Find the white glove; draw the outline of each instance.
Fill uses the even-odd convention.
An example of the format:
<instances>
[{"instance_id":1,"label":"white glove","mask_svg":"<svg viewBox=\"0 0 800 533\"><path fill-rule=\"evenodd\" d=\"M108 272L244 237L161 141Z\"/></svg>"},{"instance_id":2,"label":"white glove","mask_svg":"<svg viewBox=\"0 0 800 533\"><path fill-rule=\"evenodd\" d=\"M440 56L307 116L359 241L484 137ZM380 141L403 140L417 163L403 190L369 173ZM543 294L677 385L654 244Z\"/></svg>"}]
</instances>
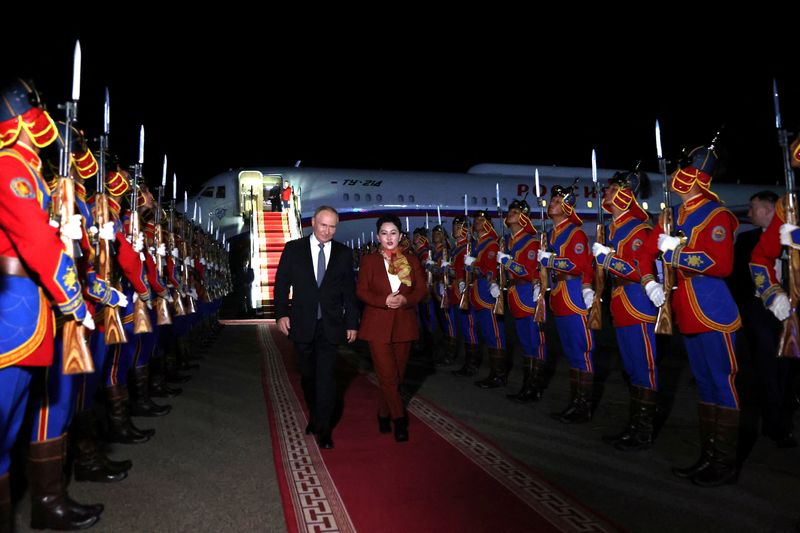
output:
<instances>
[{"instance_id":1,"label":"white glove","mask_svg":"<svg viewBox=\"0 0 800 533\"><path fill-rule=\"evenodd\" d=\"M193 268L194 266L194 262L192 257L186 257L184 260L185 265L188 267Z\"/></svg>"},{"instance_id":2,"label":"white glove","mask_svg":"<svg viewBox=\"0 0 800 533\"><path fill-rule=\"evenodd\" d=\"M533 287L533 300L537 302L539 298L541 293L541 286L539 283L535 283Z\"/></svg>"},{"instance_id":3,"label":"white glove","mask_svg":"<svg viewBox=\"0 0 800 533\"><path fill-rule=\"evenodd\" d=\"M796 230L800 228L798 226L786 223L785 223L780 226L779 230L780 236L780 241L782 245L791 246L795 248L800 248L798 245L792 242L791 233Z\"/></svg>"},{"instance_id":4,"label":"white glove","mask_svg":"<svg viewBox=\"0 0 800 533\"><path fill-rule=\"evenodd\" d=\"M593 289L587 287L587 288L582 289L582 294L585 305L587 309L591 307L595 299L595 293Z\"/></svg>"},{"instance_id":5,"label":"white glove","mask_svg":"<svg viewBox=\"0 0 800 533\"><path fill-rule=\"evenodd\" d=\"M174 301L174 299L171 293L169 291L166 298L169 303L173 303Z\"/></svg>"},{"instance_id":6,"label":"white glove","mask_svg":"<svg viewBox=\"0 0 800 533\"><path fill-rule=\"evenodd\" d=\"M152 310L153 308L153 302L152 298L148 300L147 299L146 303L148 310Z\"/></svg>"},{"instance_id":7,"label":"white glove","mask_svg":"<svg viewBox=\"0 0 800 533\"><path fill-rule=\"evenodd\" d=\"M469 266L473 264L475 262L476 258L472 256L465 256L465 266Z\"/></svg>"},{"instance_id":8,"label":"white glove","mask_svg":"<svg viewBox=\"0 0 800 533\"><path fill-rule=\"evenodd\" d=\"M199 300L199 297L195 288L193 287L192 287L189 292L193 299L198 300Z\"/></svg>"},{"instance_id":9,"label":"white glove","mask_svg":"<svg viewBox=\"0 0 800 533\"><path fill-rule=\"evenodd\" d=\"M656 307L660 307L664 304L665 300L665 294L662 285L656 282L651 280L645 285L644 289L648 297L651 301Z\"/></svg>"},{"instance_id":10,"label":"white glove","mask_svg":"<svg viewBox=\"0 0 800 533\"><path fill-rule=\"evenodd\" d=\"M82 215L74 214L69 217L68 223L61 225L61 234L73 240L80 240L82 236Z\"/></svg>"},{"instance_id":11,"label":"white glove","mask_svg":"<svg viewBox=\"0 0 800 533\"><path fill-rule=\"evenodd\" d=\"M443 260L440 265L441 268L443 269L450 265L451 264L449 261Z\"/></svg>"},{"instance_id":12,"label":"white glove","mask_svg":"<svg viewBox=\"0 0 800 533\"><path fill-rule=\"evenodd\" d=\"M171 252L172 257L177 260L178 258L179 260L179 252L177 248L178 247L174 247Z\"/></svg>"},{"instance_id":13,"label":"white glove","mask_svg":"<svg viewBox=\"0 0 800 533\"><path fill-rule=\"evenodd\" d=\"M93 237L99 232L98 228L96 226L92 225L87 230L88 233Z\"/></svg>"},{"instance_id":14,"label":"white glove","mask_svg":"<svg viewBox=\"0 0 800 533\"><path fill-rule=\"evenodd\" d=\"M496 258L498 263L503 265L511 259L511 255L502 252L498 252Z\"/></svg>"},{"instance_id":15,"label":"white glove","mask_svg":"<svg viewBox=\"0 0 800 533\"><path fill-rule=\"evenodd\" d=\"M199 261L201 265L206 266L207 264L206 259L203 257L201 257Z\"/></svg>"},{"instance_id":16,"label":"white glove","mask_svg":"<svg viewBox=\"0 0 800 533\"><path fill-rule=\"evenodd\" d=\"M123 308L128 306L128 300L125 294L112 287L111 290L118 295L119 301L119 307ZM134 298L136 295L136 293L134 293Z\"/></svg>"},{"instance_id":17,"label":"white glove","mask_svg":"<svg viewBox=\"0 0 800 533\"><path fill-rule=\"evenodd\" d=\"M658 249L663 252L671 250L675 250L681 242L680 238L671 236L666 234L661 234L658 238Z\"/></svg>"},{"instance_id":18,"label":"white glove","mask_svg":"<svg viewBox=\"0 0 800 533\"><path fill-rule=\"evenodd\" d=\"M99 231L99 238L109 241L113 241L116 239L116 235L114 223L110 221L102 225Z\"/></svg>"},{"instance_id":19,"label":"white glove","mask_svg":"<svg viewBox=\"0 0 800 533\"><path fill-rule=\"evenodd\" d=\"M142 234L141 231L132 244L135 252L139 252L141 253L144 248L144 237L143 232Z\"/></svg>"},{"instance_id":20,"label":"white glove","mask_svg":"<svg viewBox=\"0 0 800 533\"><path fill-rule=\"evenodd\" d=\"M91 314L87 313L83 321L82 320L82 325L88 329L93 331L96 327L95 323Z\"/></svg>"},{"instance_id":21,"label":"white glove","mask_svg":"<svg viewBox=\"0 0 800 533\"><path fill-rule=\"evenodd\" d=\"M466 283L463 281L459 281L458 286L458 288L459 294L463 294L466 288Z\"/></svg>"},{"instance_id":22,"label":"white glove","mask_svg":"<svg viewBox=\"0 0 800 533\"><path fill-rule=\"evenodd\" d=\"M444 296L445 292L445 288L443 284L444 283L438 283L437 286L437 291L440 297Z\"/></svg>"},{"instance_id":23,"label":"white glove","mask_svg":"<svg viewBox=\"0 0 800 533\"><path fill-rule=\"evenodd\" d=\"M491 296L495 298L497 298L500 296L501 292L499 285L495 283L491 283L489 288Z\"/></svg>"},{"instance_id":24,"label":"white glove","mask_svg":"<svg viewBox=\"0 0 800 533\"><path fill-rule=\"evenodd\" d=\"M425 265L433 265L436 263L431 259L429 258L425 261Z\"/></svg>"},{"instance_id":25,"label":"white glove","mask_svg":"<svg viewBox=\"0 0 800 533\"><path fill-rule=\"evenodd\" d=\"M612 252L611 248L600 243L595 242L592 246L592 253L595 258L601 254L607 255Z\"/></svg>"},{"instance_id":26,"label":"white glove","mask_svg":"<svg viewBox=\"0 0 800 533\"><path fill-rule=\"evenodd\" d=\"M553 256L553 253L545 251L541 250L537 250L537 261L541 263L543 259L548 260Z\"/></svg>"},{"instance_id":27,"label":"white glove","mask_svg":"<svg viewBox=\"0 0 800 533\"><path fill-rule=\"evenodd\" d=\"M166 255L166 245L165 243L161 243L158 248L156 252L160 257L165 257Z\"/></svg>"},{"instance_id":28,"label":"white glove","mask_svg":"<svg viewBox=\"0 0 800 533\"><path fill-rule=\"evenodd\" d=\"M790 315L791 309L790 302L787 295L782 293L777 294L768 308L775 315L778 320L783 321L787 319Z\"/></svg>"}]
</instances>

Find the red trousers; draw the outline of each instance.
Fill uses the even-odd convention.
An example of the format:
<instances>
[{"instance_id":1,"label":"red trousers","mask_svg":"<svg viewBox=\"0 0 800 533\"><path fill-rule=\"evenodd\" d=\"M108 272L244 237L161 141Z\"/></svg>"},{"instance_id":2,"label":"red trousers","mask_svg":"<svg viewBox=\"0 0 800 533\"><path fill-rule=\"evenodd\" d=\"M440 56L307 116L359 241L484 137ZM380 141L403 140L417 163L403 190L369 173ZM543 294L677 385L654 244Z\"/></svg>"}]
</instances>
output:
<instances>
[{"instance_id":1,"label":"red trousers","mask_svg":"<svg viewBox=\"0 0 800 533\"><path fill-rule=\"evenodd\" d=\"M405 416L405 410L399 390L399 386L403 379L410 352L412 342L385 343L369 342L370 351L375 371L380 385L378 414L383 417L390 416L394 419Z\"/></svg>"}]
</instances>

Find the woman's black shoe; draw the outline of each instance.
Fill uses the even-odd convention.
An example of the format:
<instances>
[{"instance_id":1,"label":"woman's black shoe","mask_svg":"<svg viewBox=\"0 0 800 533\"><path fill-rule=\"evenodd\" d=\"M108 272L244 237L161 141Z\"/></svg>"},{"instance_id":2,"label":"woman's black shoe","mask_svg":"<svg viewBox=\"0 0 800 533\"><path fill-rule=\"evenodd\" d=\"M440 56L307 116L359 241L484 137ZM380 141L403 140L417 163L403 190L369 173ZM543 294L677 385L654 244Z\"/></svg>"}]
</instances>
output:
<instances>
[{"instance_id":1,"label":"woman's black shoe","mask_svg":"<svg viewBox=\"0 0 800 533\"><path fill-rule=\"evenodd\" d=\"M391 433L391 421L390 417L386 417L378 416L378 420L379 430L380 433Z\"/></svg>"},{"instance_id":2,"label":"woman's black shoe","mask_svg":"<svg viewBox=\"0 0 800 533\"><path fill-rule=\"evenodd\" d=\"M394 419L394 434L396 442L404 442L408 441L409 437L408 430L408 417L402 417L400 418Z\"/></svg>"}]
</instances>

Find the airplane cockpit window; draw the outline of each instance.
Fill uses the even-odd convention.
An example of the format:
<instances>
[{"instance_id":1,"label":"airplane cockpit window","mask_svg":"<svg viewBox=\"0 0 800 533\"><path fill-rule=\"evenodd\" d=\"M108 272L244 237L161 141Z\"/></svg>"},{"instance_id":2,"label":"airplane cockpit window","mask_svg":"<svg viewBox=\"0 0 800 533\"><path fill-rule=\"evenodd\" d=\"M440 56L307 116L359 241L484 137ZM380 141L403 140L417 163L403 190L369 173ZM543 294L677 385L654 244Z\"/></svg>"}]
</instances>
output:
<instances>
[{"instance_id":1,"label":"airplane cockpit window","mask_svg":"<svg viewBox=\"0 0 800 533\"><path fill-rule=\"evenodd\" d=\"M402 195L398 195L398 200L400 203L404 203L404 196Z\"/></svg>"},{"instance_id":2,"label":"airplane cockpit window","mask_svg":"<svg viewBox=\"0 0 800 533\"><path fill-rule=\"evenodd\" d=\"M356 201L360 201L360 195L359 193L355 193L353 196L353 200Z\"/></svg>"},{"instance_id":3,"label":"airplane cockpit window","mask_svg":"<svg viewBox=\"0 0 800 533\"><path fill-rule=\"evenodd\" d=\"M208 197L212 198L214 197L215 187L211 186L213 187L208 187L201 192L201 196L204 197Z\"/></svg>"},{"instance_id":4,"label":"airplane cockpit window","mask_svg":"<svg viewBox=\"0 0 800 533\"><path fill-rule=\"evenodd\" d=\"M225 198L225 186L218 186L216 192L216 198Z\"/></svg>"},{"instance_id":5,"label":"airplane cockpit window","mask_svg":"<svg viewBox=\"0 0 800 533\"><path fill-rule=\"evenodd\" d=\"M507 198L502 198L502 204L503 206L507 206L508 205L508 201Z\"/></svg>"},{"instance_id":6,"label":"airplane cockpit window","mask_svg":"<svg viewBox=\"0 0 800 533\"><path fill-rule=\"evenodd\" d=\"M408 199L409 203L413 203L415 201L415 197L413 195L409 195Z\"/></svg>"},{"instance_id":7,"label":"airplane cockpit window","mask_svg":"<svg viewBox=\"0 0 800 533\"><path fill-rule=\"evenodd\" d=\"M347 193L343 193L343 200L345 201L349 201L349 194Z\"/></svg>"}]
</instances>

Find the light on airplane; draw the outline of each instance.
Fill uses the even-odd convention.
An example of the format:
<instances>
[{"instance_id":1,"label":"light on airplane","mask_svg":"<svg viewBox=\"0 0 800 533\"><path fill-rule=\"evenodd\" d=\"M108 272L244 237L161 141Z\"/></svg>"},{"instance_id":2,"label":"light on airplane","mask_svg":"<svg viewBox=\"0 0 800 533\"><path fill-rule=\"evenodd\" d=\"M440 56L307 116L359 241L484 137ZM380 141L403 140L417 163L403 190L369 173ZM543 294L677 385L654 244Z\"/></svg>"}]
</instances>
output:
<instances>
[{"instance_id":1,"label":"light on airplane","mask_svg":"<svg viewBox=\"0 0 800 533\"><path fill-rule=\"evenodd\" d=\"M543 199L542 202L542 207L546 207L547 205L547 201Z\"/></svg>"},{"instance_id":2,"label":"light on airplane","mask_svg":"<svg viewBox=\"0 0 800 533\"><path fill-rule=\"evenodd\" d=\"M592 208L592 204L593 204L591 200L590 200L588 201L587 202L587 208Z\"/></svg>"},{"instance_id":3,"label":"light on airplane","mask_svg":"<svg viewBox=\"0 0 800 533\"><path fill-rule=\"evenodd\" d=\"M648 204L647 202L643 202L642 205L643 209L646 210L648 209Z\"/></svg>"},{"instance_id":4,"label":"light on airplane","mask_svg":"<svg viewBox=\"0 0 800 533\"><path fill-rule=\"evenodd\" d=\"M666 206L664 202L662 202L660 203L660 207L663 211L664 210Z\"/></svg>"}]
</instances>

